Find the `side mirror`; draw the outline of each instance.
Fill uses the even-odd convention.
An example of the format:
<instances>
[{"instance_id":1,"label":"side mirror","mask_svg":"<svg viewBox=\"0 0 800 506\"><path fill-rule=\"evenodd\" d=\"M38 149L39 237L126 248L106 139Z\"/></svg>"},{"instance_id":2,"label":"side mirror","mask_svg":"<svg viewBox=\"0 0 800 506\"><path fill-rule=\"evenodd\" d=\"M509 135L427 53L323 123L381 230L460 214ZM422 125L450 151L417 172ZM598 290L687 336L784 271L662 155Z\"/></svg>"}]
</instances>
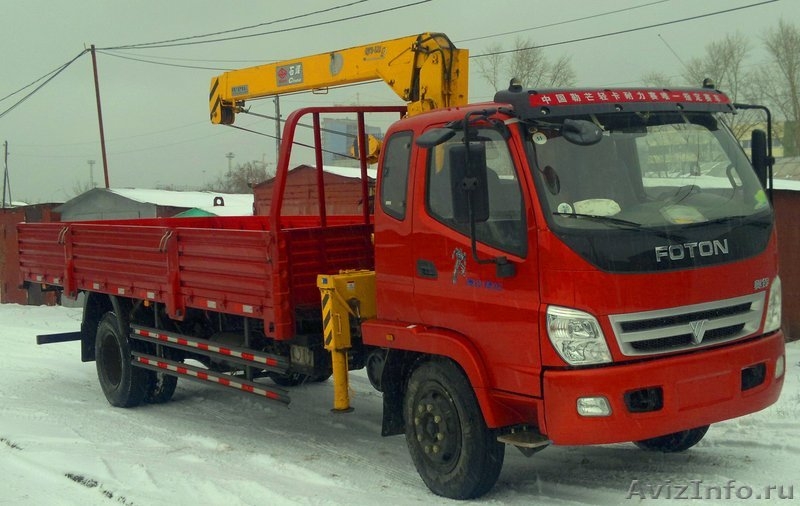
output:
<instances>
[{"instance_id":1,"label":"side mirror","mask_svg":"<svg viewBox=\"0 0 800 506\"><path fill-rule=\"evenodd\" d=\"M450 185L452 196L454 220L459 223L484 222L489 219L489 197L485 145L481 143L470 143L468 153L466 144L458 144L452 146L448 153L448 159L450 170Z\"/></svg>"},{"instance_id":2,"label":"side mirror","mask_svg":"<svg viewBox=\"0 0 800 506\"><path fill-rule=\"evenodd\" d=\"M751 158L754 170L763 188L767 188L767 174L769 162L768 155L767 138L766 133L762 130L753 130L751 136Z\"/></svg>"}]
</instances>

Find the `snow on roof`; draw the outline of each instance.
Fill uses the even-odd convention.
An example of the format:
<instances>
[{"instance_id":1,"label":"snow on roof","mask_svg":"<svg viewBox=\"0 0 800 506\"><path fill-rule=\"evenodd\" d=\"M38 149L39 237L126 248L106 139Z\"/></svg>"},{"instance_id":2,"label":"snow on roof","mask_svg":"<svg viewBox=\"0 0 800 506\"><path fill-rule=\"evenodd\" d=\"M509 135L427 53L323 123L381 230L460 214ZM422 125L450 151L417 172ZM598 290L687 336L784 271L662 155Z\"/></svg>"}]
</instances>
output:
<instances>
[{"instance_id":1,"label":"snow on roof","mask_svg":"<svg viewBox=\"0 0 800 506\"><path fill-rule=\"evenodd\" d=\"M350 167L332 166L324 165L322 171L345 177L361 179L361 167ZM367 168L367 176L372 179L377 179L377 168Z\"/></svg>"},{"instance_id":2,"label":"snow on roof","mask_svg":"<svg viewBox=\"0 0 800 506\"><path fill-rule=\"evenodd\" d=\"M800 181L794 180L782 179L775 178L773 181L773 188L779 190L785 190L800 191Z\"/></svg>"},{"instance_id":3,"label":"snow on roof","mask_svg":"<svg viewBox=\"0 0 800 506\"><path fill-rule=\"evenodd\" d=\"M139 202L165 206L188 208L197 208L221 216L231 216L252 215L254 198L252 194L230 194L207 191L177 191L150 189L137 189L128 188L124 189L109 189L109 191L122 197ZM225 206L214 206L214 199L221 196Z\"/></svg>"}]
</instances>

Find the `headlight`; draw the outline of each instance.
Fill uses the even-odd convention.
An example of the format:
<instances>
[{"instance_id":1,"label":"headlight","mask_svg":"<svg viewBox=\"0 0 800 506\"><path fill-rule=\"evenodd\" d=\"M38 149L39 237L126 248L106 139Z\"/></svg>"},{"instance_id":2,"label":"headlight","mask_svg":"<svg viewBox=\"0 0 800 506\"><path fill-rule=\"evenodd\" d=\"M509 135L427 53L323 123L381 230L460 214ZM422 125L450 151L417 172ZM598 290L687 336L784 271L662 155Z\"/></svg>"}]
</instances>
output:
<instances>
[{"instance_id":1,"label":"headlight","mask_svg":"<svg viewBox=\"0 0 800 506\"><path fill-rule=\"evenodd\" d=\"M776 276L771 285L769 295L764 326L764 333L772 332L779 329L781 325L782 311L782 304L781 283L780 278Z\"/></svg>"},{"instance_id":2,"label":"headlight","mask_svg":"<svg viewBox=\"0 0 800 506\"><path fill-rule=\"evenodd\" d=\"M555 349L564 360L571 365L585 365L605 363L613 361L598 321L591 315L583 311L555 306L550 306L547 310L547 326L548 336Z\"/></svg>"}]
</instances>

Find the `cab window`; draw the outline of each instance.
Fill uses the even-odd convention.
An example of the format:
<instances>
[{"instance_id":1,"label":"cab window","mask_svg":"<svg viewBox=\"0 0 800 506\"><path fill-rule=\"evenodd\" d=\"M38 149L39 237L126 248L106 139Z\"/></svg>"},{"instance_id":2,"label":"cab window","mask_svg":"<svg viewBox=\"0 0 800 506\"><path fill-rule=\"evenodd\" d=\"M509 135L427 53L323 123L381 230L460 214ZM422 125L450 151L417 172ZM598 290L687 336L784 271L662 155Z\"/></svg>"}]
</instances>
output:
<instances>
[{"instance_id":1,"label":"cab window","mask_svg":"<svg viewBox=\"0 0 800 506\"><path fill-rule=\"evenodd\" d=\"M527 251L526 230L524 206L519 179L506 141L499 131L489 128L481 128L475 137L478 141L471 141L471 145L476 143L483 144L481 148L486 154L487 175L486 180L489 197L488 220L476 223L476 237L477 241L519 256L525 256ZM459 190L457 181L452 181L450 164L453 157L448 156L450 150L464 148L463 134L459 133L451 139L429 150L427 171L426 204L428 213L439 222L469 237L469 223L457 222L453 209L454 196Z\"/></svg>"},{"instance_id":2,"label":"cab window","mask_svg":"<svg viewBox=\"0 0 800 506\"><path fill-rule=\"evenodd\" d=\"M399 220L405 219L406 214L409 167L412 141L412 131L404 131L393 134L385 143L381 179L380 197L381 207L385 213Z\"/></svg>"}]
</instances>

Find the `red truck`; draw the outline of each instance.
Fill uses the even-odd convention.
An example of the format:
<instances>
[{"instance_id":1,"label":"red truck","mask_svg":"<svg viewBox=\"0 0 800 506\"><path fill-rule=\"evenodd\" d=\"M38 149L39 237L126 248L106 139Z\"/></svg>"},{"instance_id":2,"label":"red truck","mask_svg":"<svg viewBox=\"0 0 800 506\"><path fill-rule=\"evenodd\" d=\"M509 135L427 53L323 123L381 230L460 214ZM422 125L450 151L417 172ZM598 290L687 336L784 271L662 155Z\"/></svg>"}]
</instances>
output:
<instances>
[{"instance_id":1,"label":"red truck","mask_svg":"<svg viewBox=\"0 0 800 506\"><path fill-rule=\"evenodd\" d=\"M349 62L398 61L397 47L414 69L406 86L396 83L410 107L321 107L296 110L286 118L270 216L157 219L19 225L19 253L24 282L86 296L81 331L39 338L40 343L81 340L82 361L96 361L101 387L111 405L123 407L170 400L178 378L201 381L288 403L290 386L333 378L335 411L348 411L347 370L366 368L371 383L383 393L383 435L405 434L412 460L426 485L436 494L458 499L478 497L492 488L501 470L506 443L530 455L549 445L582 445L632 441L645 450L682 452L699 442L711 424L761 410L777 400L782 386L785 364L775 227L766 188L768 155L764 132L755 132L752 165L724 122L736 109L726 95L714 89L583 89L529 90L514 82L488 103L465 105L466 55L438 33L326 54L323 70L307 58L228 73L212 81L212 121L229 125L248 99L283 91L282 85L331 86L349 72ZM362 170L364 212L358 216L328 216L325 203L320 116L353 114L362 140L370 113L397 114L382 142L374 196L366 183L367 143L355 143ZM318 214L286 217L280 210L300 120L312 122L318 179ZM256 92L252 83L266 77L277 80ZM313 72L341 74L325 84Z\"/></svg>"}]
</instances>

